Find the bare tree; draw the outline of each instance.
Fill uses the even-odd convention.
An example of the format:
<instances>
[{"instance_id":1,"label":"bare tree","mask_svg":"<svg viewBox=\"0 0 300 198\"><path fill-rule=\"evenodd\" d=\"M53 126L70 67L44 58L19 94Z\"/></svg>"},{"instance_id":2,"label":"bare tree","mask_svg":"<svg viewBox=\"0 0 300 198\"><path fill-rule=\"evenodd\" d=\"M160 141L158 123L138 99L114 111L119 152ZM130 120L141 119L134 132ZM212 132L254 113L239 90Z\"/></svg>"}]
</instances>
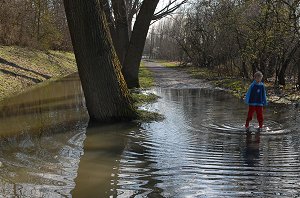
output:
<instances>
[{"instance_id":1,"label":"bare tree","mask_svg":"<svg viewBox=\"0 0 300 198\"><path fill-rule=\"evenodd\" d=\"M129 88L139 87L138 76L139 67L145 42L150 25L152 20L158 20L163 17L170 14L182 5L188 1L186 0L173 0L168 3L165 7L156 14L154 14L157 5L159 0L149 1L150 0L145 0L141 2L140 0L111 0L112 8L110 8L110 12L113 12L113 19L112 26L110 26L111 34L114 41L114 45L117 52L119 58L123 67L122 71L125 78L127 84ZM133 30L131 31L133 17L137 15ZM110 13L108 8L105 15L110 19L112 14ZM105 5L109 5L108 0L102 0L103 2L107 2ZM124 30L128 29L128 33Z\"/></svg>"},{"instance_id":2,"label":"bare tree","mask_svg":"<svg viewBox=\"0 0 300 198\"><path fill-rule=\"evenodd\" d=\"M286 0L272 1L241 1L232 0L216 2L217 1L194 1L189 4L186 11L176 16L175 20L180 17L181 23L171 29L170 32L177 32L180 28L182 32L173 35L184 55L184 61L200 67L204 67L223 73L249 78L251 73L260 70L265 74L266 78L274 78L276 83L283 85L285 84L287 74L291 77L299 62L298 56L300 52L300 30L299 25L300 17L299 12L300 4L300 0L284 1ZM163 36L163 43L167 43L167 38ZM161 46L158 41L155 46ZM161 35L157 29L155 33ZM166 35L166 28L164 28L165 33Z\"/></svg>"},{"instance_id":3,"label":"bare tree","mask_svg":"<svg viewBox=\"0 0 300 198\"><path fill-rule=\"evenodd\" d=\"M159 0L144 0L136 20L133 31L131 37L128 50L127 51L122 70L128 87L131 88L135 87L139 87L139 78L138 80L139 65L141 60L144 47L149 27L154 13Z\"/></svg>"}]
</instances>

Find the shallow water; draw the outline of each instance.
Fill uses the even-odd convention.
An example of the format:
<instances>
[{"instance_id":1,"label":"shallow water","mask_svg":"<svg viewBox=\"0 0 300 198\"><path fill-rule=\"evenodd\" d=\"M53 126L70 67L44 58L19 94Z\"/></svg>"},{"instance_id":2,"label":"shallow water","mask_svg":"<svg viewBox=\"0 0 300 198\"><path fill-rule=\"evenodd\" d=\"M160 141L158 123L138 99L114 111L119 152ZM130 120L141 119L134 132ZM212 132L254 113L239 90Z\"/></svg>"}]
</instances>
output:
<instances>
[{"instance_id":1,"label":"shallow water","mask_svg":"<svg viewBox=\"0 0 300 198\"><path fill-rule=\"evenodd\" d=\"M210 89L156 89L150 90L162 97L158 102L142 108L158 112L166 116L165 121L146 123L122 123L110 125L89 124L80 84L77 75L67 78L33 90L0 103L0 197L144 197L296 197L300 196L300 137L298 133L300 126L299 109L289 106L270 106L265 110L266 128L260 133L256 133L257 122L253 120L252 134L245 134L243 127L247 109L241 100L233 98L224 92Z\"/></svg>"}]
</instances>

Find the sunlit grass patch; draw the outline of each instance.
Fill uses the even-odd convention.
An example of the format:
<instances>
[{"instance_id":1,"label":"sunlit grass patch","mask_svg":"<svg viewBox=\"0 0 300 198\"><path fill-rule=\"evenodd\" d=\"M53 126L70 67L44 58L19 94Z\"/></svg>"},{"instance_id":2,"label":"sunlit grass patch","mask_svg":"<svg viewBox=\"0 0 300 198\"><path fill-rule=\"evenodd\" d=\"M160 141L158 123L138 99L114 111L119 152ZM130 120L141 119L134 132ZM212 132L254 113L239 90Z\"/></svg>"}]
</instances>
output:
<instances>
[{"instance_id":1,"label":"sunlit grass patch","mask_svg":"<svg viewBox=\"0 0 300 198\"><path fill-rule=\"evenodd\" d=\"M70 52L56 51L51 50L47 51L32 49L24 47L12 46L0 46L0 57L1 59L0 68L2 71L0 77L0 100L11 95L18 93L22 91L26 88L35 84L49 79L50 78L62 77L77 71L77 68L74 54Z\"/></svg>"},{"instance_id":2,"label":"sunlit grass patch","mask_svg":"<svg viewBox=\"0 0 300 198\"><path fill-rule=\"evenodd\" d=\"M180 66L180 62L179 61L175 61L161 60L157 60L157 62L161 63L163 66L168 67L179 67Z\"/></svg>"},{"instance_id":3,"label":"sunlit grass patch","mask_svg":"<svg viewBox=\"0 0 300 198\"><path fill-rule=\"evenodd\" d=\"M156 112L154 112L143 110L138 110L138 117L137 121L143 122L147 122L160 121L164 120L165 118L163 115Z\"/></svg>"},{"instance_id":4,"label":"sunlit grass patch","mask_svg":"<svg viewBox=\"0 0 300 198\"><path fill-rule=\"evenodd\" d=\"M134 104L134 105L137 109L137 113L138 117L136 121L140 122L144 122L159 121L164 119L164 116L156 112L149 111L140 109L142 106L156 102L158 100L159 96L155 95L155 94L144 91L146 89L148 89L154 86L154 79L151 71L145 67L145 63L141 62L139 73L139 80L141 88L131 90L131 94Z\"/></svg>"},{"instance_id":5,"label":"sunlit grass patch","mask_svg":"<svg viewBox=\"0 0 300 198\"><path fill-rule=\"evenodd\" d=\"M159 96L156 95L152 93L131 93L134 104L138 107L142 106L143 105L151 103L156 102L159 97Z\"/></svg>"},{"instance_id":6,"label":"sunlit grass patch","mask_svg":"<svg viewBox=\"0 0 300 198\"><path fill-rule=\"evenodd\" d=\"M186 72L191 75L192 78L202 79L206 80L210 82L216 86L221 88L226 89L232 93L235 96L242 98L246 92L250 83L242 80L242 79L233 78L228 76L226 76L226 74L223 75L212 69L201 67L189 66L185 66L183 67L179 67L177 68Z\"/></svg>"},{"instance_id":7,"label":"sunlit grass patch","mask_svg":"<svg viewBox=\"0 0 300 198\"><path fill-rule=\"evenodd\" d=\"M140 93L133 92L135 93L131 93L134 104L135 108L136 107L138 116L137 121L144 122L159 121L165 118L164 117L164 116L156 112L155 112L139 109L143 106L152 103L156 102L159 97L159 96L156 95L152 93L138 92Z\"/></svg>"},{"instance_id":8,"label":"sunlit grass patch","mask_svg":"<svg viewBox=\"0 0 300 198\"><path fill-rule=\"evenodd\" d=\"M233 95L238 97L241 98L244 96L247 91L248 87L249 87L250 83L242 81L243 80L237 79L228 78L226 79L221 79L213 81L214 85L218 87L224 88L230 91Z\"/></svg>"},{"instance_id":9,"label":"sunlit grass patch","mask_svg":"<svg viewBox=\"0 0 300 198\"><path fill-rule=\"evenodd\" d=\"M140 86L143 88L149 88L154 86L154 79L151 71L145 67L145 66L144 62L141 62L139 73L139 78Z\"/></svg>"},{"instance_id":10,"label":"sunlit grass patch","mask_svg":"<svg viewBox=\"0 0 300 198\"><path fill-rule=\"evenodd\" d=\"M188 72L192 77L200 79L212 80L216 78L217 78L217 73L212 70L211 70L207 68L203 68L191 66L187 66L183 68L185 69L184 70Z\"/></svg>"}]
</instances>

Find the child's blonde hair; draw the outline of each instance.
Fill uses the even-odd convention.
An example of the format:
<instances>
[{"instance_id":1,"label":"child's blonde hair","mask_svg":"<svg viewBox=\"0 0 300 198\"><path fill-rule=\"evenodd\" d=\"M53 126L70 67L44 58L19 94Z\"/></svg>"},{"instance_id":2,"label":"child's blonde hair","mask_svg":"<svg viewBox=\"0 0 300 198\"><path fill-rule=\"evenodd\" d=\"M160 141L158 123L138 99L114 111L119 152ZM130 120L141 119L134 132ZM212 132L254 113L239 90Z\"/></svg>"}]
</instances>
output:
<instances>
[{"instance_id":1,"label":"child's blonde hair","mask_svg":"<svg viewBox=\"0 0 300 198\"><path fill-rule=\"evenodd\" d=\"M254 78L257 78L258 77L262 79L263 77L263 76L262 72L258 71L254 74Z\"/></svg>"}]
</instances>

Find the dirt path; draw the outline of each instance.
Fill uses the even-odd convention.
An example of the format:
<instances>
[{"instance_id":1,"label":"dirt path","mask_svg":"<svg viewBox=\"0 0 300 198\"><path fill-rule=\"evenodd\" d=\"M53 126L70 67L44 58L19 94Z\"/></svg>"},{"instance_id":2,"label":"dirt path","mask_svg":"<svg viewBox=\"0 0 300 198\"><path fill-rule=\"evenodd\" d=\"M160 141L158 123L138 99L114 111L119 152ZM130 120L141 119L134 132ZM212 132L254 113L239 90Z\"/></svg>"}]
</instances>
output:
<instances>
[{"instance_id":1,"label":"dirt path","mask_svg":"<svg viewBox=\"0 0 300 198\"><path fill-rule=\"evenodd\" d=\"M172 88L176 89L187 88L211 88L212 86L208 83L201 79L196 79L191 77L190 75L183 71L181 71L171 68L166 67L161 64L157 62L147 61L144 60L145 66L150 69L149 70L153 72L153 77L154 75L156 85L162 88Z\"/></svg>"},{"instance_id":2,"label":"dirt path","mask_svg":"<svg viewBox=\"0 0 300 198\"><path fill-rule=\"evenodd\" d=\"M144 60L145 66L151 70L155 79L155 82L158 87L165 88L173 88L177 89L186 88L213 88L213 85L212 85L208 82L202 79L198 79L194 78L186 72L171 68L163 66L163 65L157 62L147 61ZM272 103L281 104L293 104L297 106L297 107L300 106L300 95L297 93L289 93L283 94L277 95L279 94L274 94L274 90L273 89L269 87L268 94L268 101Z\"/></svg>"}]
</instances>

